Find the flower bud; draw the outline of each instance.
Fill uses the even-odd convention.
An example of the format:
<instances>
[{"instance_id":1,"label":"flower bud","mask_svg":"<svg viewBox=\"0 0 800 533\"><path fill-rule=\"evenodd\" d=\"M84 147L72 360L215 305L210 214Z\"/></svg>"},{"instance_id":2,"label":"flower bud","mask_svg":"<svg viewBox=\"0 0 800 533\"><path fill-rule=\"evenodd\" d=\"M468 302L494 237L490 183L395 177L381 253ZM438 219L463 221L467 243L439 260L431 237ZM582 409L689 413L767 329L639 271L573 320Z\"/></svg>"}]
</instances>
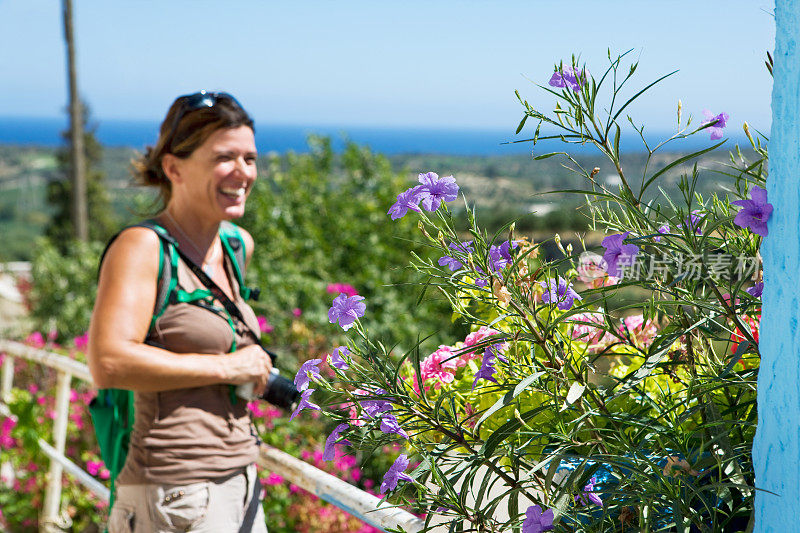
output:
<instances>
[{"instance_id":1,"label":"flower bud","mask_svg":"<svg viewBox=\"0 0 800 533\"><path fill-rule=\"evenodd\" d=\"M680 99L678 100L677 111L677 119L679 127L680 127L681 120L682 116L682 103Z\"/></svg>"},{"instance_id":2,"label":"flower bud","mask_svg":"<svg viewBox=\"0 0 800 533\"><path fill-rule=\"evenodd\" d=\"M743 129L749 141L754 148L755 148L756 144L749 130L749 126L747 122L743 122Z\"/></svg>"},{"instance_id":3,"label":"flower bud","mask_svg":"<svg viewBox=\"0 0 800 533\"><path fill-rule=\"evenodd\" d=\"M418 227L424 236L430 240L433 241L433 239L430 235L426 230L422 221L418 221Z\"/></svg>"}]
</instances>

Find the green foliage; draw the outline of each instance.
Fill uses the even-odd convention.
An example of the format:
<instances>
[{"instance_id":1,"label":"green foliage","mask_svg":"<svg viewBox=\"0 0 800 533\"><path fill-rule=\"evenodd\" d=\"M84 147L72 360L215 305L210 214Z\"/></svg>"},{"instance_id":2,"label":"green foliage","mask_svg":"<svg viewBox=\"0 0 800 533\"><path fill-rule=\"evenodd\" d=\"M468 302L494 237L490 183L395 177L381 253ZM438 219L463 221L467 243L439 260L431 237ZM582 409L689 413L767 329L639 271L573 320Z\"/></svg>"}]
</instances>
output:
<instances>
[{"instance_id":1,"label":"green foliage","mask_svg":"<svg viewBox=\"0 0 800 533\"><path fill-rule=\"evenodd\" d=\"M533 504L554 513L556 531L682 531L729 532L750 530L755 491L751 449L756 425L756 388L759 359L756 329L762 302L744 290L761 277L757 257L761 237L732 222L737 209L730 200L746 198L752 186L765 184L767 150L753 139L754 161L748 161L737 149L725 174L728 194L705 197L697 192L698 160L708 149L649 165L666 143L705 131L709 123L692 128L679 117L678 132L659 146L647 146L643 174L628 173L618 146L618 116L653 83L629 97L623 89L637 68L609 55L609 68L597 78L588 75L579 90L545 88L557 101L554 112L544 114L523 101L526 118L557 129L551 136L569 143L594 145L618 172L618 187L595 182L593 172L565 153L568 164L586 181L583 191L594 228L612 234L630 232L625 242L638 246L640 259L661 261L656 272L630 270L616 282L606 271L591 276L583 258L555 238L561 254L556 260L543 257L538 246L521 240L503 254L497 246L515 238L513 226L493 235L477 225L475 213L466 212L472 249L454 250L449 244L465 240L456 229L454 212L446 205L433 214L406 215L419 220L430 245L463 264L455 272L429 259L414 258L411 263L448 297L454 312L473 328L473 336L456 337L433 353L415 348L394 362L366 324L356 323L347 342L350 354L331 380L314 375L314 388L325 390L326 413L348 427L342 434L356 450L401 442L411 457L410 482L401 481L394 495L396 503L413 504L456 531L502 532L519 530ZM676 198L655 187L661 178L672 168L683 168ZM612 296L631 288L647 296L637 301ZM740 271L735 262L746 259L755 267L749 272ZM566 297L566 286L579 291L574 301ZM700 232L689 222L696 210ZM572 69L586 72L573 58ZM390 428L395 419L404 433Z\"/></svg>"},{"instance_id":2,"label":"green foliage","mask_svg":"<svg viewBox=\"0 0 800 533\"><path fill-rule=\"evenodd\" d=\"M32 307L32 318L37 328L44 331L57 331L60 339L78 336L88 329L95 297L99 259L105 244L97 242L85 243L74 241L68 243L63 254L53 243L46 239L40 239L37 244L32 264L32 274L33 284L30 295Z\"/></svg>"},{"instance_id":3,"label":"green foliage","mask_svg":"<svg viewBox=\"0 0 800 533\"><path fill-rule=\"evenodd\" d=\"M105 183L105 174L100 167L103 156L103 148L96 138L95 133L97 125L93 124L84 130L84 143L86 167L86 178L89 239L105 242L112 236L119 223L113 213L110 196ZM68 144L57 152L58 166L63 176L60 180L49 181L47 188L47 200L53 209L53 215L45 230L45 235L63 251L66 250L66 245L75 235L71 217L72 207L72 196L71 167L69 141L69 129L61 134ZM90 113L88 105L82 104L83 124L90 124Z\"/></svg>"},{"instance_id":4,"label":"green foliage","mask_svg":"<svg viewBox=\"0 0 800 533\"><path fill-rule=\"evenodd\" d=\"M327 323L327 310L336 294L327 292L328 284L347 283L370 300L373 311L370 326L387 342L408 347L416 342L418 324L425 324L423 336L450 332L446 301L427 298L418 304L418 277L412 270L399 268L411 252L428 258L431 249L419 242L413 221L392 222L387 213L398 191L410 185L404 177L393 173L386 159L350 142L339 157L332 152L329 139L311 136L309 154L289 154L285 158L273 157L269 161L265 178L259 180L248 202L248 212L241 224L254 236L256 244L254 259L248 271L262 289L262 298L255 305L276 328L273 343L282 347L292 346L291 328L300 326L291 311L301 309L304 327L316 328ZM304 360L314 353L305 345L295 345L296 353ZM302 338L311 338L316 334L302 334Z\"/></svg>"}]
</instances>

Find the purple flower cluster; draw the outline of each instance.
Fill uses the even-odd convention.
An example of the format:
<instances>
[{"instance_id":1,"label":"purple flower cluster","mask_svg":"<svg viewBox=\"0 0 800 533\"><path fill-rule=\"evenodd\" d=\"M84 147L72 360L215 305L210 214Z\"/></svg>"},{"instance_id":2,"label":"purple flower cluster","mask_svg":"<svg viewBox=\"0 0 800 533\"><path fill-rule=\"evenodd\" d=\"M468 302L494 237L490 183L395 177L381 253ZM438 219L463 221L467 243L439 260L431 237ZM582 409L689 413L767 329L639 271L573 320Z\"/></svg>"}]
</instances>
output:
<instances>
[{"instance_id":1,"label":"purple flower cluster","mask_svg":"<svg viewBox=\"0 0 800 533\"><path fill-rule=\"evenodd\" d=\"M701 210L693 210L686 218L684 221L684 225L691 231L698 235L702 234L702 225L705 219L705 214L701 214Z\"/></svg>"},{"instance_id":2,"label":"purple flower cluster","mask_svg":"<svg viewBox=\"0 0 800 533\"><path fill-rule=\"evenodd\" d=\"M582 300L582 297L573 289L573 285L563 278L559 276L557 280L552 278L545 282L538 283L545 291L542 296L542 303L557 304L558 309L563 310L569 310L573 305L575 300Z\"/></svg>"},{"instance_id":3,"label":"purple flower cluster","mask_svg":"<svg viewBox=\"0 0 800 533\"><path fill-rule=\"evenodd\" d=\"M539 505L531 505L526 511L526 517L522 524L522 533L544 533L542 532L553 530L554 513L552 509L547 509L544 513Z\"/></svg>"},{"instance_id":4,"label":"purple flower cluster","mask_svg":"<svg viewBox=\"0 0 800 533\"><path fill-rule=\"evenodd\" d=\"M333 367L340 370L345 370L349 369L349 365L347 364L343 358L343 355L348 355L351 353L347 347L342 346L334 349L329 357L329 364Z\"/></svg>"},{"instance_id":5,"label":"purple flower cluster","mask_svg":"<svg viewBox=\"0 0 800 533\"><path fill-rule=\"evenodd\" d=\"M348 297L345 293L340 293L333 301L332 307L328 311L329 322L334 323L338 322L342 329L346 331L351 328L356 319L364 316L366 307L363 301L365 297L359 296L352 296Z\"/></svg>"},{"instance_id":6,"label":"purple flower cluster","mask_svg":"<svg viewBox=\"0 0 800 533\"><path fill-rule=\"evenodd\" d=\"M301 411L307 408L313 410L320 410L319 406L311 402L310 399L311 394L316 390L314 389L305 389L301 394L301 398L297 406L293 412L289 419L290 420L294 419Z\"/></svg>"},{"instance_id":7,"label":"purple flower cluster","mask_svg":"<svg viewBox=\"0 0 800 533\"><path fill-rule=\"evenodd\" d=\"M620 260L625 265L631 265L639 250L638 246L631 244L622 244L630 232L612 235L605 237L602 242L602 245L606 250L602 257L606 261L607 267L607 272L609 276L620 277L619 266Z\"/></svg>"},{"instance_id":8,"label":"purple flower cluster","mask_svg":"<svg viewBox=\"0 0 800 533\"><path fill-rule=\"evenodd\" d=\"M294 379L294 383L298 390L301 391L307 389L311 380L321 379L318 366L321 363L321 359L312 359L303 363L297 373Z\"/></svg>"},{"instance_id":9,"label":"purple flower cluster","mask_svg":"<svg viewBox=\"0 0 800 533\"><path fill-rule=\"evenodd\" d=\"M450 270L454 272L464 267L463 263L459 260L451 256L443 256L438 261L439 266L447 266ZM474 248L471 246L473 241L466 241L459 243L450 243L449 248L466 255L474 253Z\"/></svg>"},{"instance_id":10,"label":"purple flower cluster","mask_svg":"<svg viewBox=\"0 0 800 533\"><path fill-rule=\"evenodd\" d=\"M402 453L384 475L380 489L381 494L384 494L388 491L393 490L397 487L399 481L413 481L411 477L404 472L409 465L408 457Z\"/></svg>"},{"instance_id":11,"label":"purple flower cluster","mask_svg":"<svg viewBox=\"0 0 800 533\"><path fill-rule=\"evenodd\" d=\"M665 223L656 230L660 234L665 234L669 233L671 229L669 225ZM654 238L653 236L653 241L658 243L661 242L662 237L660 236L655 236Z\"/></svg>"},{"instance_id":12,"label":"purple flower cluster","mask_svg":"<svg viewBox=\"0 0 800 533\"><path fill-rule=\"evenodd\" d=\"M387 214L394 220L401 218L410 210L420 212L419 204L428 211L434 211L438 209L442 202L449 202L457 198L459 188L453 176L439 177L435 172L420 173L418 180L420 184L399 194L395 203L390 208Z\"/></svg>"},{"instance_id":13,"label":"purple flower cluster","mask_svg":"<svg viewBox=\"0 0 800 533\"><path fill-rule=\"evenodd\" d=\"M764 237L768 236L768 231L767 222L771 216L774 207L767 200L767 191L757 186L753 186L750 192L751 198L749 199L733 201L732 204L743 208L737 214L734 219L734 223L743 228L749 228L754 233Z\"/></svg>"},{"instance_id":14,"label":"purple flower cluster","mask_svg":"<svg viewBox=\"0 0 800 533\"><path fill-rule=\"evenodd\" d=\"M763 282L757 282L751 287L745 289L745 292L752 296L754 298L761 298L763 292L764 284Z\"/></svg>"},{"instance_id":15,"label":"purple flower cluster","mask_svg":"<svg viewBox=\"0 0 800 533\"><path fill-rule=\"evenodd\" d=\"M340 434L350 426L347 424L339 424L331 433L326 440L324 449L322 459L326 461L330 461L334 459L335 455L335 443L350 445L351 443L345 439L340 439Z\"/></svg>"},{"instance_id":16,"label":"purple flower cluster","mask_svg":"<svg viewBox=\"0 0 800 533\"><path fill-rule=\"evenodd\" d=\"M549 81L549 85L553 87L564 88L568 88L576 93L580 92L586 81L586 72L582 69L578 69L572 66L568 66L554 72Z\"/></svg>"},{"instance_id":17,"label":"purple flower cluster","mask_svg":"<svg viewBox=\"0 0 800 533\"><path fill-rule=\"evenodd\" d=\"M710 140L717 140L723 138L723 129L726 125L729 118L728 114L724 112L714 116L710 111L704 109L703 113L707 120L703 121L701 125L714 123L713 126L706 128L710 131Z\"/></svg>"},{"instance_id":18,"label":"purple flower cluster","mask_svg":"<svg viewBox=\"0 0 800 533\"><path fill-rule=\"evenodd\" d=\"M503 362L507 362L501 351L505 349L505 343L497 343L487 347L484 352L480 369L475 375L475 378L472 387L473 391L479 379L483 379L497 383L497 380L493 377L496 371L495 366L496 362L498 359Z\"/></svg>"},{"instance_id":19,"label":"purple flower cluster","mask_svg":"<svg viewBox=\"0 0 800 533\"><path fill-rule=\"evenodd\" d=\"M594 475L585 486L581 494L575 497L576 503L587 505L593 503L599 506L604 505L599 495L594 492L594 487L597 482L597 480Z\"/></svg>"},{"instance_id":20,"label":"purple flower cluster","mask_svg":"<svg viewBox=\"0 0 800 533\"><path fill-rule=\"evenodd\" d=\"M517 246L516 241L506 241L498 246L490 245L489 254L489 266L492 272L498 272L514 262L509 250Z\"/></svg>"}]
</instances>

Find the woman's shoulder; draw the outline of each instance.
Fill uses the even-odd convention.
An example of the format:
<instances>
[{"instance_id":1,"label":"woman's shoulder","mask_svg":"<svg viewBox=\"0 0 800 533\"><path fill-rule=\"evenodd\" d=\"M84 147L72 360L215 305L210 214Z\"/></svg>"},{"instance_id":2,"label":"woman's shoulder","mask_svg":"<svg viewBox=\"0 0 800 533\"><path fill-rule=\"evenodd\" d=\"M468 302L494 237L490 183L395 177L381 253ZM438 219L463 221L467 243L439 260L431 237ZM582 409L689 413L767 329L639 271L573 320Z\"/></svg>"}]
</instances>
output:
<instances>
[{"instance_id":1,"label":"woman's shoulder","mask_svg":"<svg viewBox=\"0 0 800 533\"><path fill-rule=\"evenodd\" d=\"M101 269L101 274L108 269L117 273L123 270L129 273L137 272L141 275L147 277L153 277L158 275L159 256L161 244L159 236L150 228L139 226L133 226L123 229L109 245L103 258Z\"/></svg>"}]
</instances>

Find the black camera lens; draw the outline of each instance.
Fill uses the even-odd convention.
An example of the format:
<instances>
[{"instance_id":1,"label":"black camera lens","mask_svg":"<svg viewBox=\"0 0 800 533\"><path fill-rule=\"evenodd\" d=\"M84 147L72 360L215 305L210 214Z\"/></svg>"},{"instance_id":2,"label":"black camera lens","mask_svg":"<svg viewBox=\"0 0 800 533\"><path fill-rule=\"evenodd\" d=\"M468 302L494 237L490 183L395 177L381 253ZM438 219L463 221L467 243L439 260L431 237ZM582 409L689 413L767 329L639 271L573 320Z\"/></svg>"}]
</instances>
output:
<instances>
[{"instance_id":1,"label":"black camera lens","mask_svg":"<svg viewBox=\"0 0 800 533\"><path fill-rule=\"evenodd\" d=\"M266 390L262 399L280 408L287 409L291 409L293 405L300 399L301 395L292 381L276 373L271 373Z\"/></svg>"}]
</instances>

